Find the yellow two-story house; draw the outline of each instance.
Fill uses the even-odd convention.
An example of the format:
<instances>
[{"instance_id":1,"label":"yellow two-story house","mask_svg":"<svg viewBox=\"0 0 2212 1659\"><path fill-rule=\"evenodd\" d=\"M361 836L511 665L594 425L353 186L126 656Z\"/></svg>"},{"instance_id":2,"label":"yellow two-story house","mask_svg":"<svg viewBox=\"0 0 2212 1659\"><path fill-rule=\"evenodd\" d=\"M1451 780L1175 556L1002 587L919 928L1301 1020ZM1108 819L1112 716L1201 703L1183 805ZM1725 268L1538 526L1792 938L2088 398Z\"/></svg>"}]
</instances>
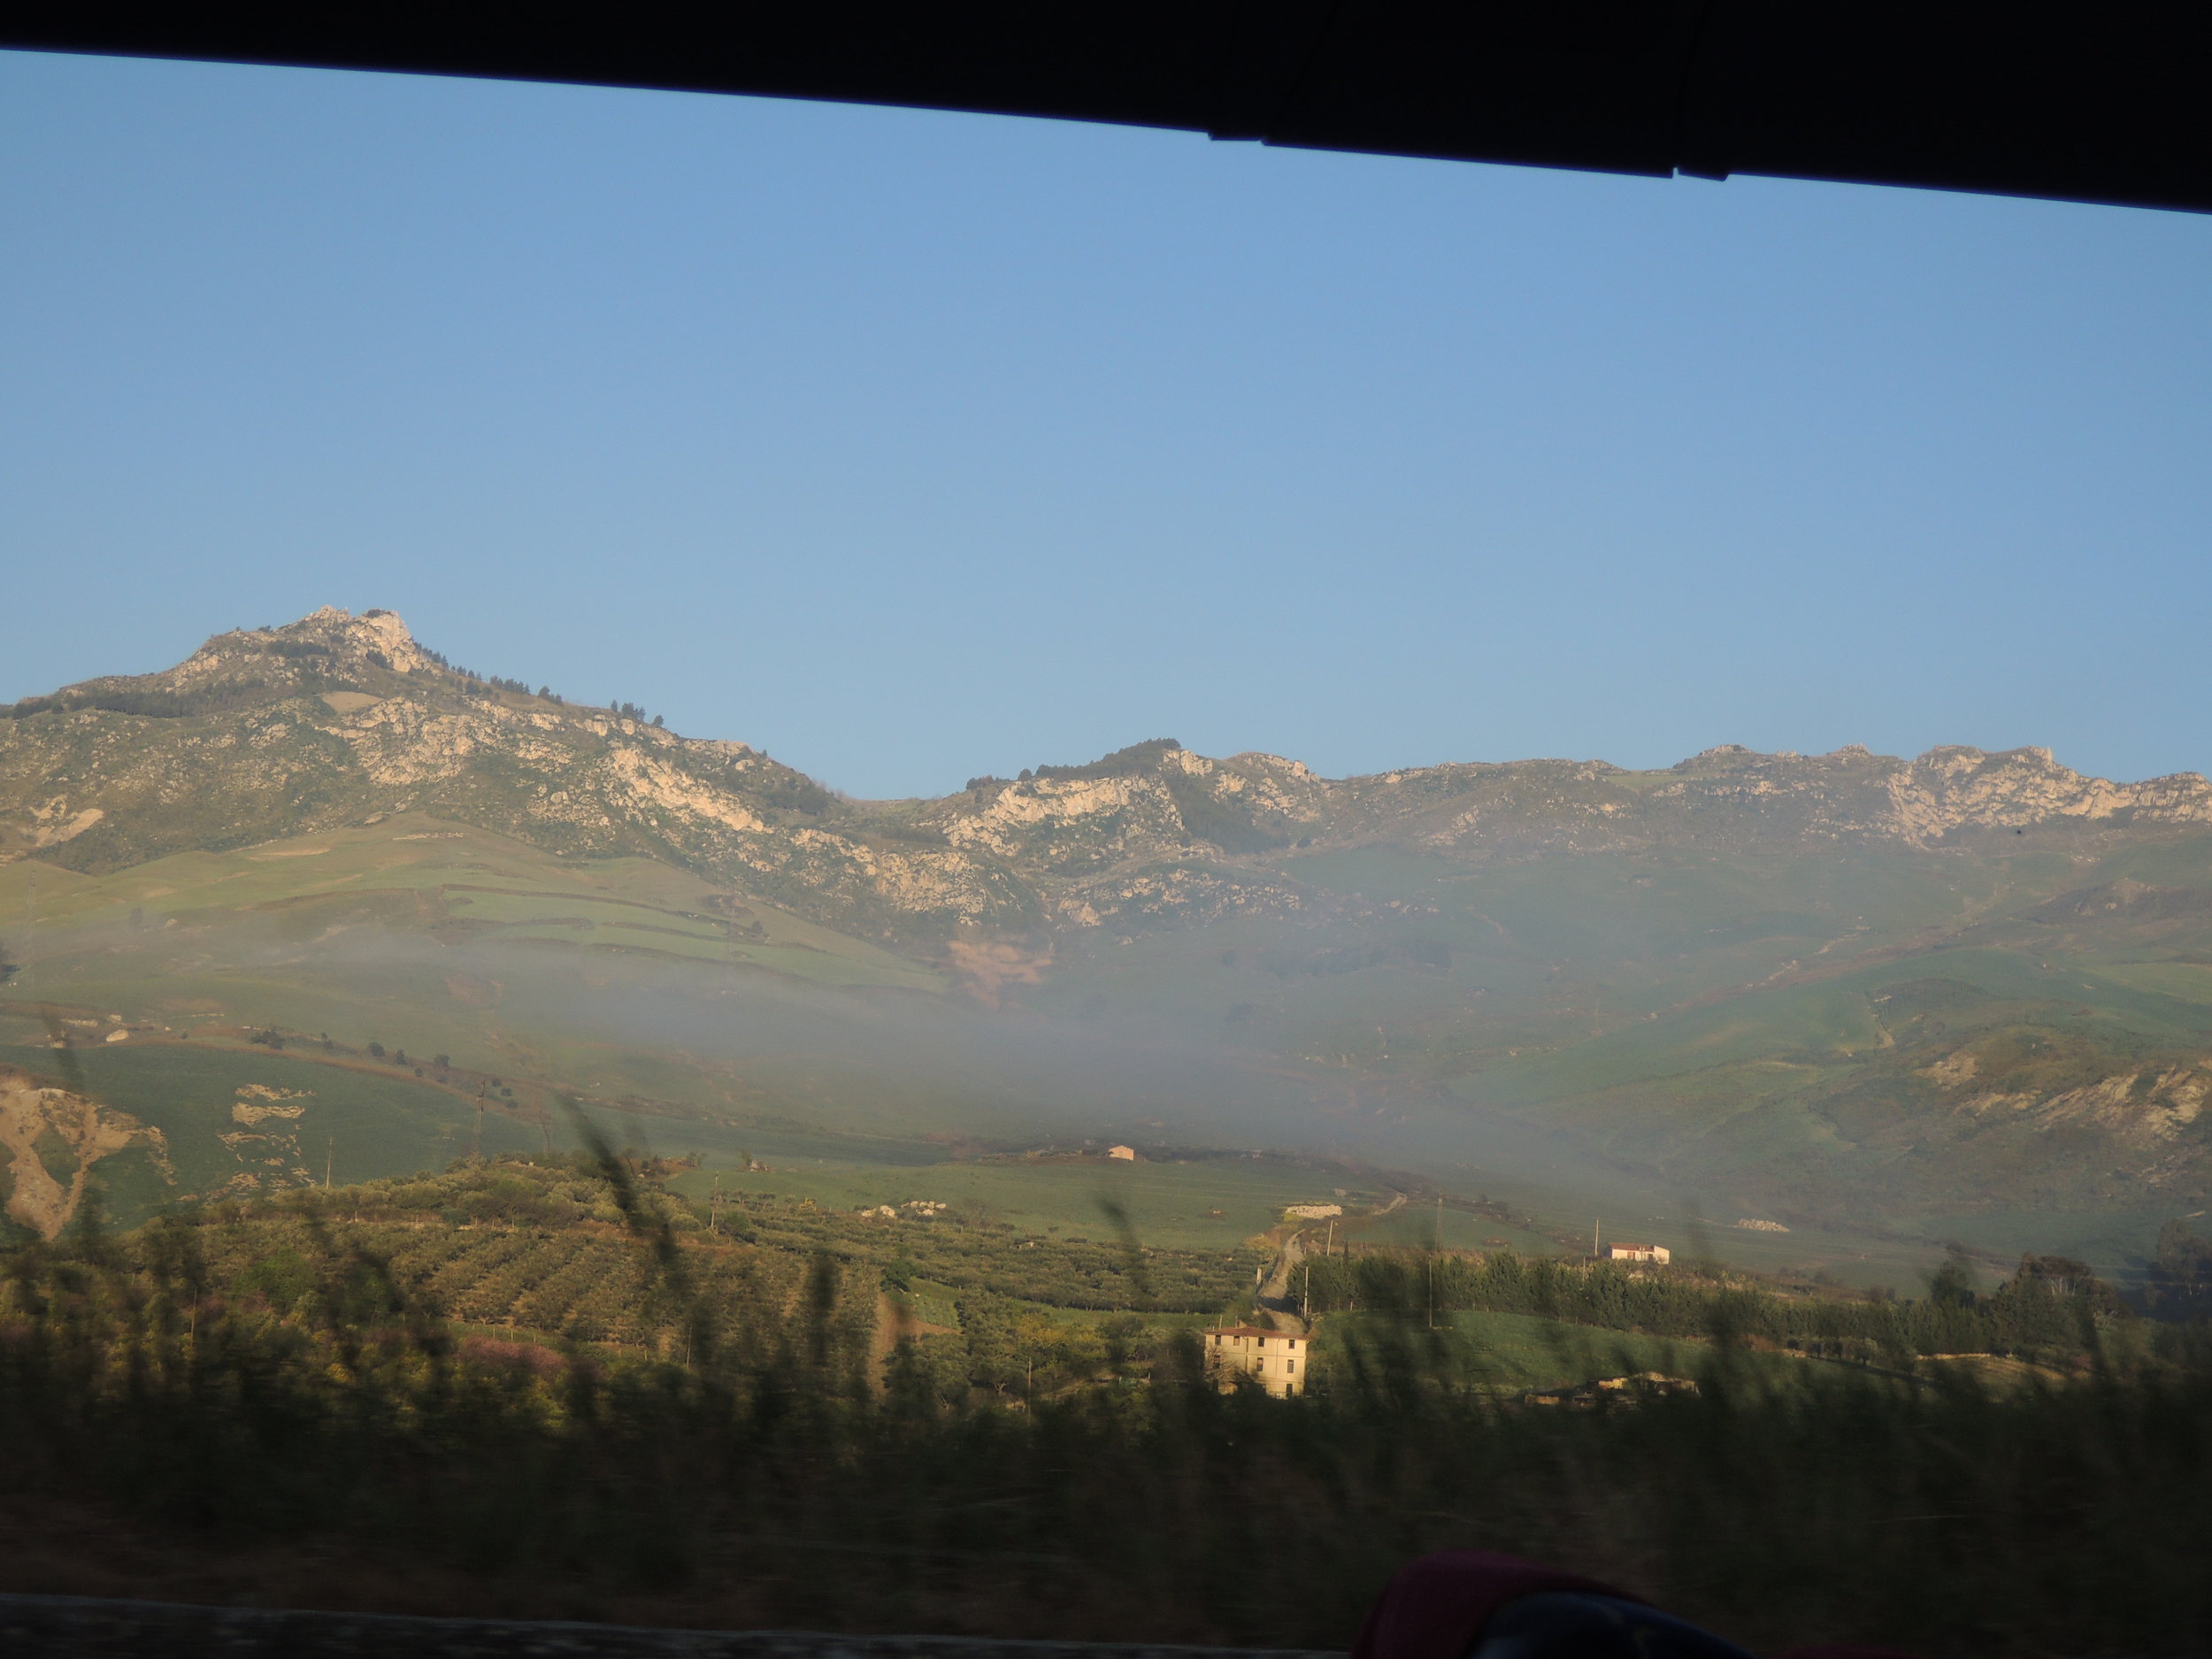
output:
<instances>
[{"instance_id":1,"label":"yellow two-story house","mask_svg":"<svg viewBox=\"0 0 2212 1659\"><path fill-rule=\"evenodd\" d=\"M1239 1378L1248 1376L1258 1381L1271 1396L1294 1396L1304 1391L1310 1339L1277 1331L1240 1325L1207 1331L1204 1335L1207 1371L1225 1391L1234 1386Z\"/></svg>"}]
</instances>

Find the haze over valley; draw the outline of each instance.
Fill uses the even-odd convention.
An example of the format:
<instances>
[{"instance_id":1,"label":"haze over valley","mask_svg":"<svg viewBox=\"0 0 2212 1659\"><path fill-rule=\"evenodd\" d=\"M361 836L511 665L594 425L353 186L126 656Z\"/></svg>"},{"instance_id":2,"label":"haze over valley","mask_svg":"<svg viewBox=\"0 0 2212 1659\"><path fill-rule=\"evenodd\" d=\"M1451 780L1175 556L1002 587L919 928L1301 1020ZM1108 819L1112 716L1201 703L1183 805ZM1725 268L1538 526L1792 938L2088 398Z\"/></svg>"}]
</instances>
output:
<instances>
[{"instance_id":1,"label":"haze over valley","mask_svg":"<svg viewBox=\"0 0 2212 1659\"><path fill-rule=\"evenodd\" d=\"M322 611L293 625L221 635L172 671L94 680L18 703L0 725L0 997L18 1067L50 1071L59 1036L94 1106L63 1129L84 1172L10 1200L19 1225L57 1225L90 1180L125 1218L193 1199L432 1167L473 1147L549 1145L572 1133L572 1099L639 1141L757 1183L822 1182L824 1200L889 1198L1055 1148L1127 1141L1160 1165L1233 1153L1325 1194L1333 1181L1516 1197L1532 1237L1594 1206L1729 1259L1895 1277L1911 1255L1960 1239L1997 1253L2058 1240L2121 1266L2165 1217L2202 1208L2212 1066L2212 787L2194 773L2126 784L2077 775L2043 750L1772 756L1723 745L1656 772L1566 759L1458 764L1335 780L1267 754L1206 757L1163 738L927 801L853 802L753 749L457 669L419 645L396 615ZM1268 1219L1166 1194L1149 1225L1232 1235ZM237 1116L251 1086L303 1102L270 1130Z\"/></svg>"},{"instance_id":2,"label":"haze over valley","mask_svg":"<svg viewBox=\"0 0 2212 1659\"><path fill-rule=\"evenodd\" d=\"M315 66L101 56L98 18L0 57L0 537L12 630L0 716L0 1608L32 1646L606 1648L985 1659L974 1641L1266 1659L1424 1659L1588 1644L1599 1626L1729 1654L2195 1655L2211 1629L2212 790L2192 641L2212 613L2208 217L1975 192L1977 146L2085 177L2062 98L2010 125L1886 131L1883 167L1941 190L1756 176L1732 107L1859 143L1872 81L1785 108L1759 90L1775 32L1686 12L1635 22L1236 8L1141 42L1120 11L719 19L646 30L687 90L479 78L501 25L349 13ZM1713 159L1674 178L1451 161L1414 142L1345 151L1327 60L1404 135L1464 115L1521 157L1563 119ZM907 97L940 71L973 93L931 109L701 91L735 62L804 96L817 50ZM999 116L1015 78L1056 81L1033 108L1105 112L1137 75L1207 130ZM2117 26L2104 44L2176 89L2187 42ZM237 50L237 19L177 19L147 50ZM330 18L268 13L296 50ZM495 73L565 73L535 45Z\"/></svg>"}]
</instances>

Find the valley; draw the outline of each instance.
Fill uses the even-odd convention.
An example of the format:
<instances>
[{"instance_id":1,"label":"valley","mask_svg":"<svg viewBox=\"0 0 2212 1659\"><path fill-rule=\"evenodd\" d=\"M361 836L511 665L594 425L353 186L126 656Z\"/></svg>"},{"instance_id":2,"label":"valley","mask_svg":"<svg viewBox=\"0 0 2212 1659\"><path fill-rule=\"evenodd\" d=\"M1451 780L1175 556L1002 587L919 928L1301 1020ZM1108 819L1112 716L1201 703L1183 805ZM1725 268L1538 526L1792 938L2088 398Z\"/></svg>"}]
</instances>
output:
<instances>
[{"instance_id":1,"label":"valley","mask_svg":"<svg viewBox=\"0 0 2212 1659\"><path fill-rule=\"evenodd\" d=\"M1164 740L919 802L849 802L757 752L452 669L388 614L325 611L288 626L222 636L169 672L96 681L15 705L0 726L0 1058L115 1115L83 1183L126 1225L177 1203L434 1169L459 1156L571 1148L580 1112L618 1142L697 1161L698 1180L858 1207L922 1197L983 1204L1039 1232L1096 1215L1091 1175L1050 1159L1129 1143L1159 1238L1233 1244L1311 1187L1508 1200L1555 1248L1601 1225L1754 1267L1907 1285L1957 1242L1998 1266L2024 1248L2069 1248L2122 1274L2164 1221L2203 1209L2212 1171L2212 790L2193 775L2121 785L2073 774L2042 751L1777 757L1724 747L1656 773L1563 760L1440 766L1334 781L1265 755L1210 760Z\"/></svg>"}]
</instances>

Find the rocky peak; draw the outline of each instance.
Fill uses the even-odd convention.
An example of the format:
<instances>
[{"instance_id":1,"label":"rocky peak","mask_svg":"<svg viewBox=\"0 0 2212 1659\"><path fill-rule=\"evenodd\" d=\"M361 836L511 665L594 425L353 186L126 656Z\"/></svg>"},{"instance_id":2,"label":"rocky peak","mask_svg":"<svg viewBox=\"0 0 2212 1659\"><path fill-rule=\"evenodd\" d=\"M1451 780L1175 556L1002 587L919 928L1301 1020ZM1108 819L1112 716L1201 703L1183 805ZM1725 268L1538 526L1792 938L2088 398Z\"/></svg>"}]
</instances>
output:
<instances>
[{"instance_id":1,"label":"rocky peak","mask_svg":"<svg viewBox=\"0 0 2212 1659\"><path fill-rule=\"evenodd\" d=\"M2117 783L2078 772L2056 762L2050 749L2038 746L1993 753L1965 746L1945 746L1930 750L1896 771L1890 789L1907 833L1938 833L1961 827L2017 828L2055 821L2108 821L2124 818L2152 822L2200 822L2212 820L2212 787L2198 773L2180 773L2133 784Z\"/></svg>"},{"instance_id":2,"label":"rocky peak","mask_svg":"<svg viewBox=\"0 0 2212 1659\"><path fill-rule=\"evenodd\" d=\"M329 647L339 660L387 667L402 673L427 672L435 666L433 659L418 646L404 621L395 611L373 608L357 617L327 605L298 622L267 632L307 643L319 643Z\"/></svg>"},{"instance_id":3,"label":"rocky peak","mask_svg":"<svg viewBox=\"0 0 2212 1659\"><path fill-rule=\"evenodd\" d=\"M1726 743L1663 771L1629 772L1603 761L1553 759L1411 767L1362 779L1323 780L1298 762L1256 752L1211 759L1170 738L1149 738L1087 763L1035 766L1016 780L978 777L960 795L911 803L841 803L811 780L740 744L703 741L450 667L390 611L324 608L291 624L219 634L173 670L95 681L15 704L0 722L0 859L33 853L102 870L198 845L234 845L406 810L447 815L569 852L629 852L697 867L819 917L895 931L919 915L961 925L1056 914L1222 913L1238 904L1294 905L1292 858L1308 849L1392 845L1475 861L1684 846L1704 852L1790 850L1849 843L1936 847L1955 837L2070 827L2094 832L2212 823L2212 787L2194 773L2123 785L2072 772L2040 747L1999 752L1946 746L1909 761L1853 745L1827 755L1768 754Z\"/></svg>"},{"instance_id":4,"label":"rocky peak","mask_svg":"<svg viewBox=\"0 0 2212 1659\"><path fill-rule=\"evenodd\" d=\"M292 624L234 631L211 637L180 664L151 674L102 676L14 705L15 716L88 710L128 715L176 716L234 711L305 695L374 689L375 695L387 695L405 682L396 677L441 673L434 657L418 648L404 623L393 612L373 610L358 618L334 607L326 607Z\"/></svg>"},{"instance_id":5,"label":"rocky peak","mask_svg":"<svg viewBox=\"0 0 2212 1659\"><path fill-rule=\"evenodd\" d=\"M252 679L288 689L295 681L337 677L357 679L374 672L419 673L435 672L435 663L418 647L404 622L394 612L373 609L358 617L327 605L300 620L282 626L238 630L211 637L190 658L166 674L145 677L150 680L168 680L178 691Z\"/></svg>"},{"instance_id":6,"label":"rocky peak","mask_svg":"<svg viewBox=\"0 0 2212 1659\"><path fill-rule=\"evenodd\" d=\"M1771 758L1740 744L1727 743L1709 747L1694 756L1676 763L1671 770L1678 772L1687 772L1727 765L1744 761L1755 761Z\"/></svg>"}]
</instances>

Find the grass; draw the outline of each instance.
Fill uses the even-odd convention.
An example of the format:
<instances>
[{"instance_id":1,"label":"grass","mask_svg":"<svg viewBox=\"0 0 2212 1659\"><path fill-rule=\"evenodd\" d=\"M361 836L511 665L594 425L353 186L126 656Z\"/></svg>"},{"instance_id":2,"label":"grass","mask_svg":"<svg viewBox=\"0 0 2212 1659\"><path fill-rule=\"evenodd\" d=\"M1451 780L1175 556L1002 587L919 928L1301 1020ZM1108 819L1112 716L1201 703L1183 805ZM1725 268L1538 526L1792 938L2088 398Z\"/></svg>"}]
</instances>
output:
<instances>
[{"instance_id":1,"label":"grass","mask_svg":"<svg viewBox=\"0 0 2212 1659\"><path fill-rule=\"evenodd\" d=\"M396 895L423 901L407 918L420 924L479 922L494 933L586 941L722 964L746 960L805 980L838 985L881 984L930 991L942 987L940 976L905 958L652 860L636 857L572 858L550 854L513 838L417 814L400 814L377 825L287 839L227 853L187 852L96 878L28 862L0 866L0 924L19 940L22 918L32 928L31 946L15 945L35 972L48 930L127 929L135 910L144 929L200 924L234 913L349 902L362 907ZM757 930L735 938L717 916ZM47 949L66 950L74 942L65 937Z\"/></svg>"},{"instance_id":2,"label":"grass","mask_svg":"<svg viewBox=\"0 0 2212 1659\"><path fill-rule=\"evenodd\" d=\"M80 1076L97 1097L163 1132L177 1184L170 1187L141 1151L114 1155L99 1164L104 1207L116 1225L134 1226L163 1209L233 1193L273 1190L333 1179L346 1184L409 1174L466 1156L476 1143L475 1113L469 1102L434 1087L280 1056L203 1049L186 1045L137 1048L104 1046L76 1056ZM481 1128L485 1155L537 1149L541 1141L536 1125L488 1111ZM301 1116L245 1125L234 1115L243 1090L257 1088L280 1094ZM220 1138L249 1132L277 1137L233 1147ZM260 1178L256 1187L240 1184L244 1174ZM266 1165L272 1154L284 1157L280 1168Z\"/></svg>"},{"instance_id":3,"label":"grass","mask_svg":"<svg viewBox=\"0 0 2212 1659\"><path fill-rule=\"evenodd\" d=\"M1382 1187L1375 1171L1290 1159L1167 1154L1133 1167L974 1156L974 1146L909 1134L838 1133L811 1098L709 1092L700 1074L661 1058L650 1070L596 1064L582 1042L532 1057L500 1026L496 1048L457 1018L442 1025L425 1017L356 1027L355 1043L379 1031L420 1056L445 1042L457 1057L515 1086L518 1116L487 1115L488 1151L541 1145L540 1116L549 1117L556 1145L570 1146L558 1095L518 1068L598 1070L603 1087L578 1093L611 1140L666 1156L700 1155L703 1172L685 1179L703 1193L718 1172L727 1189L786 1194L845 1210L929 1196L983 1205L1027 1231L1097 1236L1102 1191L1129 1196L1141 1235L1159 1242L1225 1248L1272 1225L1286 1203L1334 1200L1333 1188L1346 1187L1355 1207ZM142 1220L155 1207L211 1191L240 1171L237 1157L215 1137L237 1131L227 1117L235 1089L262 1082L311 1092L296 1163L319 1181L334 1142L338 1179L438 1166L472 1144L473 1082L446 1090L402 1074L365 1074L359 1057L323 1064L311 1044L273 1056L258 1047L202 1037L187 1041L104 1043L79 1053L87 1077L111 1103L165 1132L182 1179L169 1187L141 1150L114 1156L101 1165L102 1183L119 1220ZM1967 1214L1939 1217L1926 1229L1886 1237L1798 1223L1787 1235L1739 1232L1733 1208L1697 1225L1695 1193L1540 1186L1485 1171L1440 1171L1445 1191L1508 1197L1534 1221L1532 1229L1447 1210L1444 1243L1479 1250L1497 1236L1526 1253L1579 1248L1595 1213L1611 1237L1647 1238L1688 1257L1706 1252L1757 1271L1827 1272L1854 1285L1914 1286L1943 1259L1942 1239L1961 1237L2001 1256L2025 1248L2091 1249L2101 1271L2120 1271L2168 1217L2155 1212L2024 1217L2016 1224L1981 1225ZM1359 1234L1370 1242L1426 1243L1434 1224L1414 1207ZM899 1118L838 1111L848 1125L896 1129ZM50 1057L32 1045L17 1064L50 1070ZM43 1044L43 1025L19 1020L21 1040ZM206 1031L206 1015L171 1014L177 1024ZM767 1163L766 1173L741 1173L747 1157ZM925 1096L906 1121L931 1121Z\"/></svg>"},{"instance_id":4,"label":"grass","mask_svg":"<svg viewBox=\"0 0 2212 1659\"><path fill-rule=\"evenodd\" d=\"M1275 1225L1291 1202L1379 1202L1382 1189L1376 1173L1275 1156L1171 1155L1128 1164L1102 1157L949 1157L945 1141L830 1133L795 1121L732 1121L585 1097L582 1107L613 1144L699 1162L676 1186L700 1201L719 1182L723 1192L805 1200L841 1211L926 1197L977 1207L1034 1233L1104 1239L1112 1233L1099 1206L1102 1196L1123 1203L1148 1243L1226 1249ZM242 1190L241 1175L257 1174L265 1191L320 1182L328 1168L342 1183L437 1169L479 1144L472 1093L484 1073L462 1073L452 1087L439 1087L434 1067L419 1079L358 1054L323 1056L311 1042L279 1054L239 1041L137 1039L78 1048L67 1062L93 1095L162 1133L176 1180L170 1183L140 1149L111 1155L100 1165L100 1194L112 1222L134 1226L159 1210ZM576 1144L560 1093L523 1082L512 1102L495 1099L483 1118L481 1148L487 1156ZM234 1112L242 1091L258 1087L296 1097L300 1118L275 1125L286 1144L239 1148L221 1139L242 1132ZM42 1024L19 1026L42 1044L24 1050L21 1064L52 1070ZM273 1150L286 1156L280 1170L259 1165Z\"/></svg>"},{"instance_id":5,"label":"grass","mask_svg":"<svg viewBox=\"0 0 2212 1659\"><path fill-rule=\"evenodd\" d=\"M1627 1333L1601 1332L1532 1315L1460 1310L1438 1317L1474 1357L1477 1378L1486 1386L1506 1391L1555 1388L1597 1377L1654 1371L1680 1376L1709 1369L1713 1358L1709 1344L1696 1340L1668 1340Z\"/></svg>"},{"instance_id":6,"label":"grass","mask_svg":"<svg viewBox=\"0 0 2212 1659\"><path fill-rule=\"evenodd\" d=\"M2212 1005L2212 965L2194 963L2123 963L2104 965L2101 970L2101 977L2128 988L2196 1005Z\"/></svg>"},{"instance_id":7,"label":"grass","mask_svg":"<svg viewBox=\"0 0 2212 1659\"><path fill-rule=\"evenodd\" d=\"M2152 1195L2103 1150L2032 1168L2023 1148L1962 1139L1921 1105L1936 1151L1916 1164L1839 1125L1828 1097L1893 1065L1880 998L1944 975L2034 1021L2078 1021L2116 1041L2151 1037L2180 1051L2212 1034L2196 964L2154 959L2195 937L2110 921L2058 928L2006 918L2026 904L2111 873L2045 856L1732 857L1675 852L1481 865L1387 849L1294 855L1282 866L1311 900L1295 917L1247 916L1121 939L1110 927L1062 938L1042 984L1004 987L1010 1008L978 1008L937 969L647 858L571 859L496 834L417 816L89 877L25 860L0 867L0 953L26 965L0 993L0 1031L45 1000L152 1028L275 1027L430 1055L635 1118L637 1138L732 1164L749 1149L827 1202L893 1198L927 1136L949 1149L1143 1135L1208 1145L1339 1147L1460 1187L1471 1162L1534 1175L1571 1140L1575 1161L1547 1172L1540 1234L1582 1230L1579 1214L1788 1213L1799 1232L1784 1240L1710 1230L1709 1246L1751 1267L1806 1266L1863 1279L1908 1280L1983 1190L2028 1194L2046 1210L2131 1213ZM1037 1225L1071 1225L1085 1200L961 1169L943 1178ZM1198 1202L1163 1193L1148 1224L1196 1239L1256 1225L1259 1194ZM2129 851L2113 868L2169 882L2201 879L2212 853L2186 838ZM1972 929L1938 950L1886 959L1930 920ZM1693 1248L1683 1222L1659 1241Z\"/></svg>"},{"instance_id":8,"label":"grass","mask_svg":"<svg viewBox=\"0 0 2212 1659\"><path fill-rule=\"evenodd\" d=\"M1440 1211L1429 1203L1413 1202L1379 1219L1351 1228L1339 1227L1335 1236L1341 1240L1357 1240L1362 1245L1440 1248L1448 1250L1476 1250L1508 1247L1525 1253L1550 1254L1560 1248L1556 1240L1547 1234L1490 1217L1448 1207ZM1329 1233L1325 1225L1313 1229L1311 1242L1319 1249Z\"/></svg>"},{"instance_id":9,"label":"grass","mask_svg":"<svg viewBox=\"0 0 2212 1659\"><path fill-rule=\"evenodd\" d=\"M426 1183L419 1202L480 1218L442 1231L289 1210L171 1220L132 1237L16 1254L0 1286L0 1441L12 1449L4 1509L15 1526L59 1517L0 1564L0 1583L46 1591L112 1585L111 1552L125 1540L136 1581L188 1600L242 1583L295 1603L752 1628L798 1627L1343 1648L1388 1573L1413 1555L1442 1546L1502 1548L1605 1578L1756 1649L1813 1640L1875 1641L1932 1654L2202 1654L2212 1607L2200 1544L2212 1511L2212 1379L2185 1336L2070 1383L1940 1369L1924 1380L1747 1354L1725 1343L1592 1336L1586 1355L1543 1320L1490 1313L1425 1323L1377 1315L1333 1325L1312 1393L1292 1402L1214 1392L1172 1336L1131 1343L1126 1321L1098 1317L1088 1350L1100 1379L1008 1407L939 1386L926 1342L882 1353L869 1341L876 1286L852 1263L791 1253L778 1265L678 1231L611 1156L526 1182L495 1169ZM662 1339L611 1346L520 1340L488 1317L450 1324L430 1279L396 1269L380 1240L487 1268L449 1293L465 1304L495 1277L517 1294L557 1202L581 1211L577 1238ZM1699 1392L1609 1412L1518 1407L1515 1389L1594 1367L1694 1371ZM926 1284L922 1306L968 1314L966 1294ZM540 1218L492 1225L503 1203Z\"/></svg>"},{"instance_id":10,"label":"grass","mask_svg":"<svg viewBox=\"0 0 2212 1659\"><path fill-rule=\"evenodd\" d=\"M1109 1199L1124 1207L1138 1236L1148 1244L1199 1248L1229 1248L1281 1223L1285 1206L1301 1202L1370 1202L1379 1197L1371 1175L1357 1178L1340 1170L1228 1156L1194 1160L1122 1164L1095 1156L1083 1160L993 1159L887 1169L821 1160L815 1169L779 1167L765 1173L720 1171L722 1190L809 1198L827 1208L846 1210L922 1199L979 1206L1025 1232L1104 1240L1114 1235L1100 1201ZM672 1187L695 1202L703 1197L718 1176L710 1166L677 1178ZM1346 1200L1333 1195L1339 1186L1352 1194Z\"/></svg>"}]
</instances>

